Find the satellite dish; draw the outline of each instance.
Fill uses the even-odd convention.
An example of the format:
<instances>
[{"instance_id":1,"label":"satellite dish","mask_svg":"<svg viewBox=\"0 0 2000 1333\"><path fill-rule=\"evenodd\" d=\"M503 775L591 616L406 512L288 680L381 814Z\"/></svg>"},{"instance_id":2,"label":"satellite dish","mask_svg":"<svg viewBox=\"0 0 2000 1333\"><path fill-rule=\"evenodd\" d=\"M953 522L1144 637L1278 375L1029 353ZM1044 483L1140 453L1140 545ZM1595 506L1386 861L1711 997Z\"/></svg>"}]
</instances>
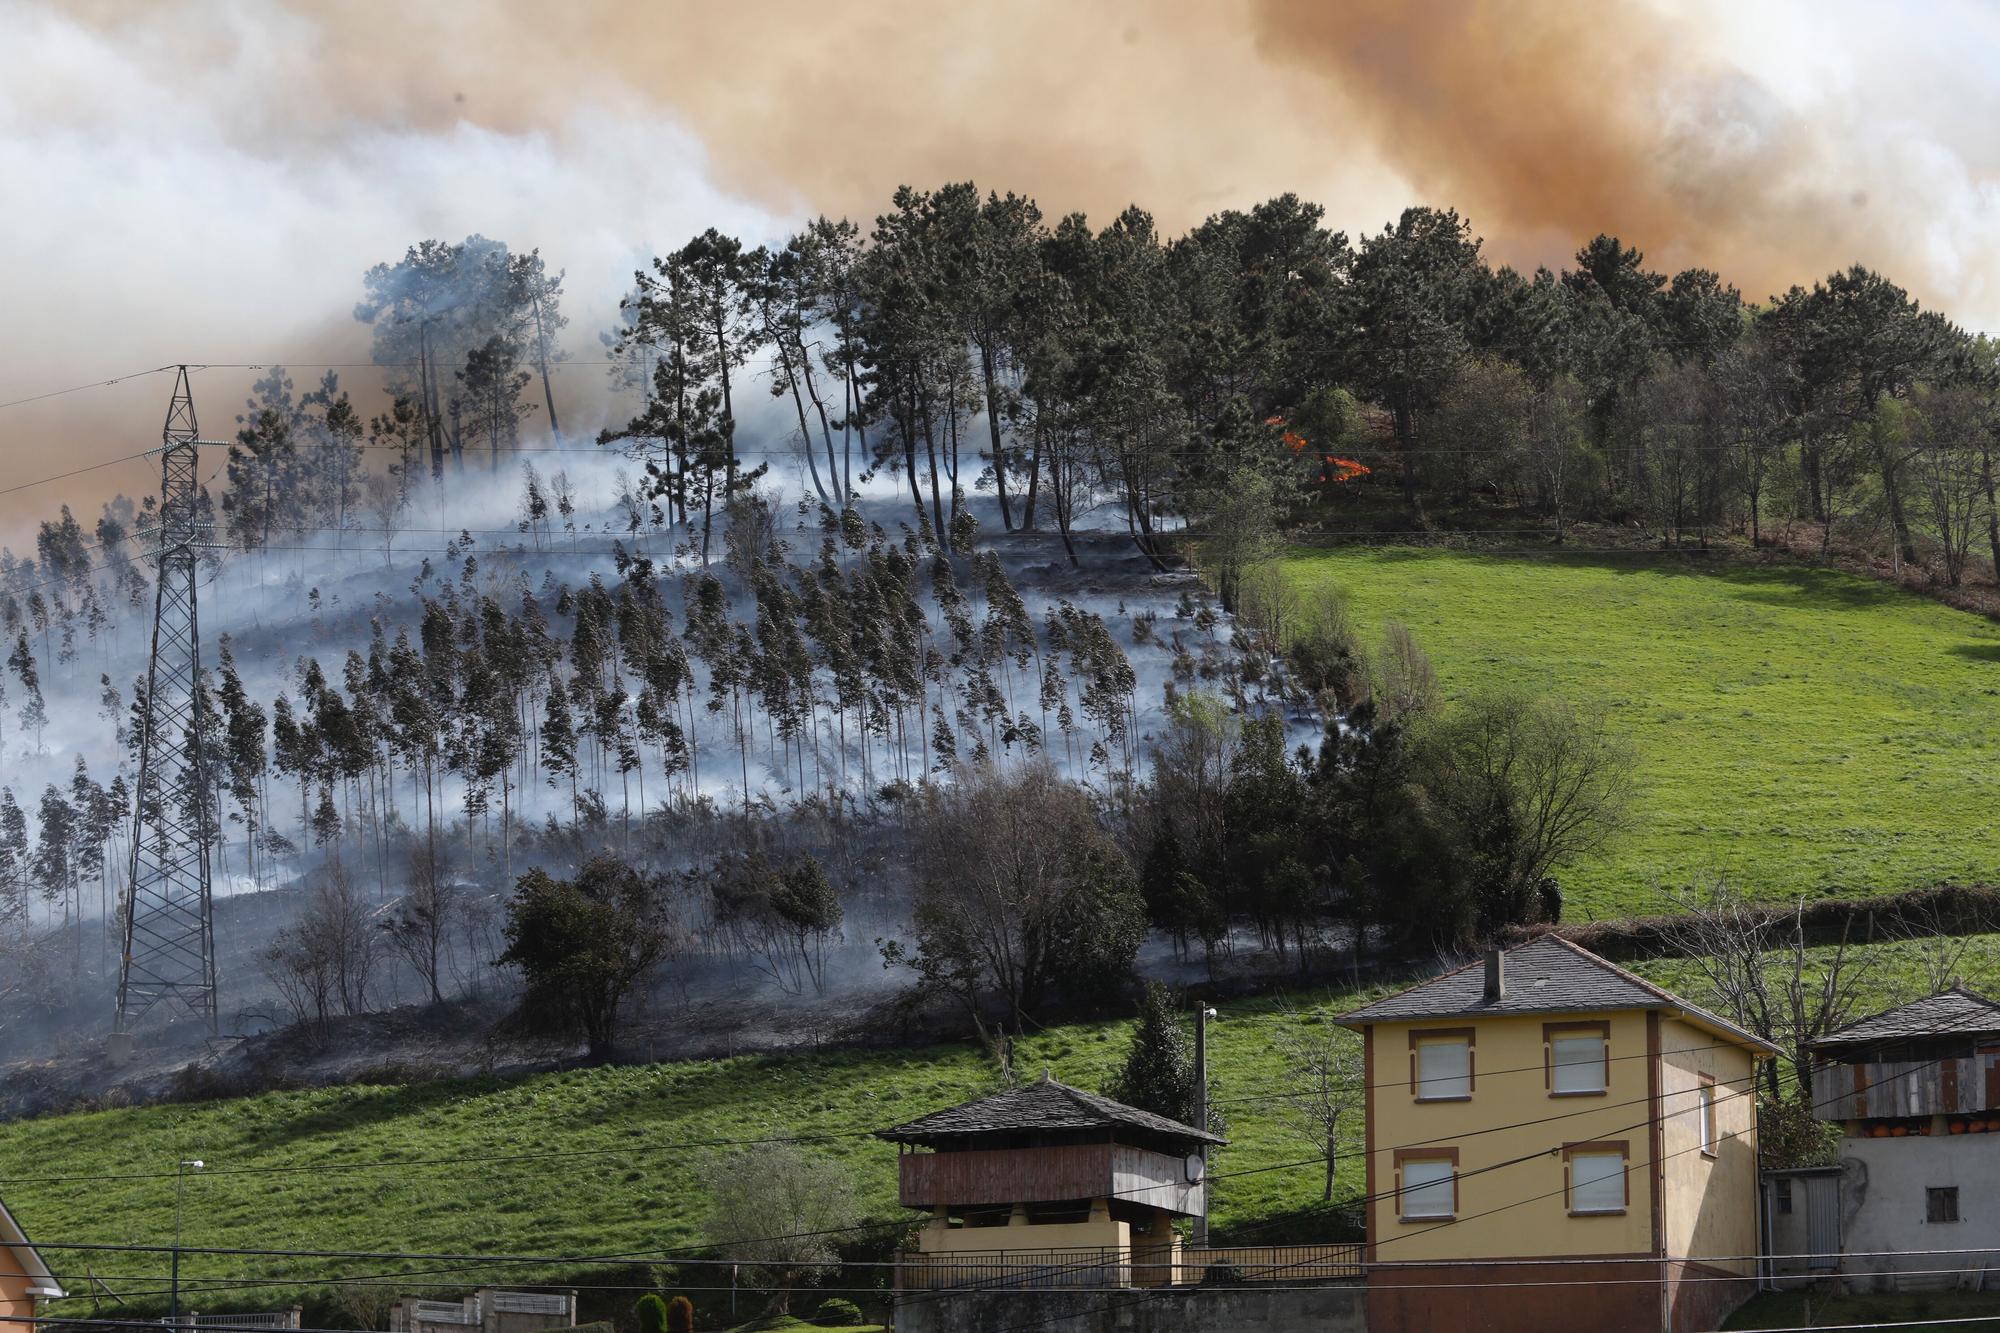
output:
<instances>
[{"instance_id":1,"label":"satellite dish","mask_svg":"<svg viewBox=\"0 0 2000 1333\"><path fill-rule=\"evenodd\" d=\"M1205 1160L1200 1153L1189 1153L1184 1160L1184 1172L1186 1180L1192 1184L1198 1184L1202 1182L1205 1175L1206 1165Z\"/></svg>"}]
</instances>

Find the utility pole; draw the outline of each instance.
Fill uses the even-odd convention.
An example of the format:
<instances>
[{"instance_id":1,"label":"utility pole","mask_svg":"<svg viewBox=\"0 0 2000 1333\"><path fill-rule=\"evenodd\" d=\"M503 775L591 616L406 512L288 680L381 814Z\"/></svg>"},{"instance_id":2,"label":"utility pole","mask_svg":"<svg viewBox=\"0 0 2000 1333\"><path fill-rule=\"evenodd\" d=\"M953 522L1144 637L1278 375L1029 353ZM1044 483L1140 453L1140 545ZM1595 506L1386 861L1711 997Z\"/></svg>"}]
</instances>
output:
<instances>
[{"instance_id":1,"label":"utility pole","mask_svg":"<svg viewBox=\"0 0 2000 1333\"><path fill-rule=\"evenodd\" d=\"M114 1061L130 1055L133 1025L163 1002L203 1020L213 1034L218 1024L209 849L211 791L208 774L205 708L200 697L200 658L197 601L199 551L208 545L199 509L198 451L200 440L186 366L180 367L162 434L160 516L155 528L156 604L139 744L128 894L123 920L123 944L112 1052Z\"/></svg>"},{"instance_id":2,"label":"utility pole","mask_svg":"<svg viewBox=\"0 0 2000 1333\"><path fill-rule=\"evenodd\" d=\"M171 1258L170 1301L169 1325L179 1325L179 1276L181 1252L182 1220L182 1205L185 1177L188 1170L201 1171L205 1165L204 1161L197 1159L182 1159L177 1165L174 1235L174 1243Z\"/></svg>"},{"instance_id":3,"label":"utility pole","mask_svg":"<svg viewBox=\"0 0 2000 1333\"><path fill-rule=\"evenodd\" d=\"M1209 1103L1206 1028L1208 1020L1218 1012L1203 1001L1196 1004L1195 1049L1195 1128L1206 1132L1209 1124ZM1209 1228L1208 1212L1211 1192L1208 1180L1207 1161L1208 1149L1205 1142L1199 1149L1202 1165L1202 1209L1195 1217L1192 1230L1194 1247L1204 1249L1208 1248Z\"/></svg>"}]
</instances>

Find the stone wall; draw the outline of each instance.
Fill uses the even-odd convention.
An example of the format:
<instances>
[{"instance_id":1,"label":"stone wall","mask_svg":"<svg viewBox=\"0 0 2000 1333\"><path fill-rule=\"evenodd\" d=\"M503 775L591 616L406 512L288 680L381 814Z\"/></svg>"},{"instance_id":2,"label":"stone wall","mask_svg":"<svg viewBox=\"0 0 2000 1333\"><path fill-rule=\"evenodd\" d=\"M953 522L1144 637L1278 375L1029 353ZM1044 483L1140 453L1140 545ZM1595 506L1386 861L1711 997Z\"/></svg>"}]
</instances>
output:
<instances>
[{"instance_id":1,"label":"stone wall","mask_svg":"<svg viewBox=\"0 0 2000 1333\"><path fill-rule=\"evenodd\" d=\"M895 1307L895 1333L995 1333L1029 1327L1040 1333L1216 1333L1220 1330L1252 1330L1263 1333L1310 1329L1318 1333L1367 1333L1366 1289L1358 1284L1262 1291L1254 1287L1177 1289L1166 1291L963 1291L907 1294Z\"/></svg>"}]
</instances>

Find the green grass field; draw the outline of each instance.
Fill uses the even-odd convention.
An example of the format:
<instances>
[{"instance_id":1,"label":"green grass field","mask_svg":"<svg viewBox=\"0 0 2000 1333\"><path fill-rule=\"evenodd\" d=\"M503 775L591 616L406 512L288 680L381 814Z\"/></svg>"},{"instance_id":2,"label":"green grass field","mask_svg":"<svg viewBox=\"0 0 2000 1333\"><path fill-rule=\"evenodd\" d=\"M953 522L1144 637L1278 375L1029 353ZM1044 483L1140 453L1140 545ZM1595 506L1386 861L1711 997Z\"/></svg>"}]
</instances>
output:
<instances>
[{"instance_id":1,"label":"green grass field","mask_svg":"<svg viewBox=\"0 0 2000 1333\"><path fill-rule=\"evenodd\" d=\"M900 1052L839 1053L623 1067L404 1086L352 1086L205 1103L90 1112L0 1124L0 1194L61 1274L80 1290L88 1263L127 1298L161 1290L167 1255L63 1252L58 1242L170 1243L176 1161L199 1157L208 1168L187 1178L184 1245L439 1254L609 1256L695 1243L706 1200L693 1170L705 1150L660 1145L875 1130L998 1088L992 1063L969 1046L939 1046ZM272 1308L314 1298L317 1277L448 1268L434 1280L460 1290L487 1281L619 1281L587 1266L526 1264L485 1271L414 1261L186 1255L182 1271L192 1309ZM1250 1226L1318 1202L1321 1167L1262 1170L1312 1157L1312 1148L1288 1136L1263 1102L1225 1105L1232 1141L1216 1158L1218 1228ZM1282 1064L1271 1039L1281 1015L1274 1001L1231 1004L1211 1031L1216 1098L1267 1095ZM1123 1062L1131 1025L1107 1022L1059 1027L1017 1043L1017 1068L1034 1078L1046 1064L1061 1080L1098 1090ZM905 1218L895 1202L895 1146L869 1137L842 1137L807 1146L848 1166L868 1218ZM383 1167L358 1165L560 1152L586 1154L558 1160ZM1298 1004L1313 1022L1360 1002L1342 995ZM268 1284L200 1292L204 1281ZM1360 1189L1358 1160L1342 1186Z\"/></svg>"},{"instance_id":2,"label":"green grass field","mask_svg":"<svg viewBox=\"0 0 2000 1333\"><path fill-rule=\"evenodd\" d=\"M1601 702L1637 752L1641 787L1636 829L1563 877L1570 918L1622 915L1653 909L1657 888L1716 871L1765 898L1892 890L1951 880L2000 881L2000 842L1990 830L2000 783L2000 626L1860 577L1796 567L1668 560L1640 555L1509 555L1409 549L1298 551L1284 562L1288 575L1307 598L1337 589L1357 630L1372 643L1387 618L1405 622L1430 655L1446 696L1493 685L1525 685Z\"/></svg>"},{"instance_id":3,"label":"green grass field","mask_svg":"<svg viewBox=\"0 0 2000 1333\"><path fill-rule=\"evenodd\" d=\"M64 1242L171 1243L175 1162L200 1157L208 1168L187 1178L183 1240L188 1247L388 1252L411 1255L632 1256L632 1267L698 1240L705 1199L694 1168L708 1149L673 1145L794 1135L840 1136L807 1146L848 1166L867 1218L898 1219L894 1146L860 1135L997 1088L992 1064L970 1046L948 1045L893 1052L849 1052L607 1068L401 1086L352 1086L203 1103L88 1112L0 1124L0 1194L79 1296L93 1273L142 1309L160 1309L166 1254L63 1251ZM1323 1167L1277 1116L1268 1095L1285 1085L1276 1034L1284 1023L1320 1024L1382 991L1229 1002L1210 1031L1213 1088L1232 1140L1214 1159L1216 1239L1261 1244L1327 1237L1329 1220L1318 1213ZM399 1260L190 1254L184 1258L185 1307L207 1311L326 1306L326 1277L413 1274L403 1293L447 1295L485 1283L629 1284L642 1274L572 1263L468 1267L441 1258ZM1017 1043L1017 1069L1031 1079L1047 1065L1058 1079L1102 1090L1125 1057L1131 1024L1101 1021L1056 1027ZM1867 983L1864 1010L1908 998L1917 988L1914 945L1888 945ZM2000 993L2000 935L1975 939L1960 971L1973 987ZM1705 997L1685 965L1660 961L1638 969L1698 1001ZM1362 1191L1361 1162L1343 1160L1336 1198ZM711 1281L710 1270L686 1268L673 1281L687 1287ZM470 1160L551 1153L575 1155L535 1161ZM622 1310L634 1292L601 1296Z\"/></svg>"}]
</instances>

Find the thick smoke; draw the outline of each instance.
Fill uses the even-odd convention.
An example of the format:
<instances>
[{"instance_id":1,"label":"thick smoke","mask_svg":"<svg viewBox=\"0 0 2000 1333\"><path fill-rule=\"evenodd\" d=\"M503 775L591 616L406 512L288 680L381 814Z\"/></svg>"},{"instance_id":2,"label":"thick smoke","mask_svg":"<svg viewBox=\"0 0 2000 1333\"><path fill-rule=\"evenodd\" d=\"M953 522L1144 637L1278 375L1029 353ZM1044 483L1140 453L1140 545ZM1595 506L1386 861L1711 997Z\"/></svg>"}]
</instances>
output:
<instances>
[{"instance_id":1,"label":"thick smoke","mask_svg":"<svg viewBox=\"0 0 2000 1333\"><path fill-rule=\"evenodd\" d=\"M2000 227L2000 202L1989 180L1991 149L1966 116L1932 101L1941 87L1973 92L1991 49L1991 19L1947 5L1931 15L1964 40L1957 49L1911 47L1887 12L1836 5L1779 10L1794 22L1733 12L1659 11L1641 3L1550 3L1546 0L1438 0L1416 7L1383 0L1328 6L1293 0L1255 0L1260 47L1276 64L1310 71L1325 83L1321 104L1339 110L1412 181L1421 200L1467 211L1497 257L1528 265L1561 257L1581 237L1608 230L1646 249L1657 267L1713 267L1755 300L1857 261L1883 269L1923 298L1977 327L1993 323L1994 261L1982 254Z\"/></svg>"},{"instance_id":2,"label":"thick smoke","mask_svg":"<svg viewBox=\"0 0 2000 1333\"><path fill-rule=\"evenodd\" d=\"M0 0L0 174L15 205L0 213L16 330L0 373L0 401L166 362L365 362L367 333L348 318L362 270L424 236L492 235L568 269L571 354L559 391L586 400L600 394L594 340L643 257L711 224L766 241L814 210L872 217L896 184L966 179L1036 194L1051 215L1079 208L1100 219L1137 200L1171 231L1286 189L1323 201L1335 226L1368 231L1413 200L1461 207L1501 260L1557 263L1596 230L1615 229L1662 266L1709 265L1756 298L1855 260L1875 265L1975 328L2000 324L2000 293L1989 272L1999 210L1994 146L1981 134L1998 97L1983 73L1999 40L1993 16L1955 3L1908 15L1852 2L1676 7L1490 0L1323 5L1304 0L1026 0L978 7L890 4L805 10L779 0L634 6L605 0L226 4L194 0L149 5ZM145 381L0 413L8 458L94 462L139 448L155 428L157 385ZM71 499L147 485L131 465L77 484ZM204 399L235 403L256 372L212 372ZM42 514L48 491L0 497L0 518Z\"/></svg>"}]
</instances>

